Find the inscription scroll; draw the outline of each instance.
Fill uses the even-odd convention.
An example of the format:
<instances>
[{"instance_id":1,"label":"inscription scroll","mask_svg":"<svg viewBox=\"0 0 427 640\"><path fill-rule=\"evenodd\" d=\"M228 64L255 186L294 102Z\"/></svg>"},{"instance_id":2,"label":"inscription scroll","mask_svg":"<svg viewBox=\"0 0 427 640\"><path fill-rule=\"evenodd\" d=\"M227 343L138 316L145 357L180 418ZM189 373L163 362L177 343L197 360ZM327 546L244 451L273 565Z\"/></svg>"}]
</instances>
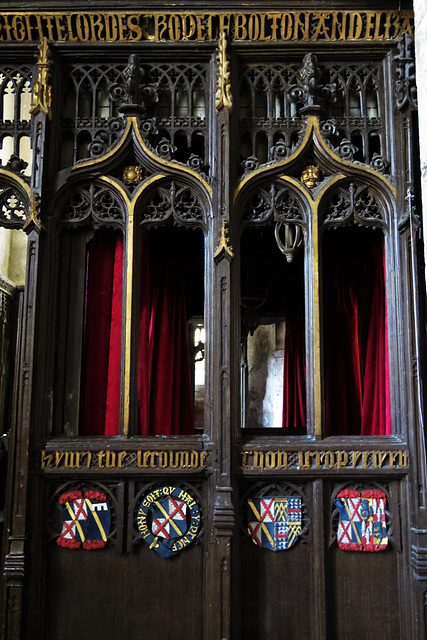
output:
<instances>
[{"instance_id":1,"label":"inscription scroll","mask_svg":"<svg viewBox=\"0 0 427 640\"><path fill-rule=\"evenodd\" d=\"M0 16L0 42L36 42L46 37L49 41L88 42L107 42L151 40L156 41L217 41L222 32L228 40L261 42L296 41L328 42L381 41L397 41L404 32L413 37L413 11L298 11L243 13L135 12L25 12L21 13L3 12Z\"/></svg>"}]
</instances>

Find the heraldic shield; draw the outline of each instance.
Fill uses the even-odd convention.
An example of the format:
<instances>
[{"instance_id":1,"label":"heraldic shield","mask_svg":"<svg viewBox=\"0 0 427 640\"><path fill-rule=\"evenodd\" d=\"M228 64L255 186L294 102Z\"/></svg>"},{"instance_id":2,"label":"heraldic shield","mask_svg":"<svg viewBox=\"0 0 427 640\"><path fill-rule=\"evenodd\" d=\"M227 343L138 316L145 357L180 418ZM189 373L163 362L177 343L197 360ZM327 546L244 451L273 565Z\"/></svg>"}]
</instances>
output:
<instances>
[{"instance_id":1,"label":"heraldic shield","mask_svg":"<svg viewBox=\"0 0 427 640\"><path fill-rule=\"evenodd\" d=\"M137 515L137 526L140 533L147 544L164 558L169 558L190 544L196 538L200 525L200 515L199 508L195 500L184 490L176 487L164 486L148 494L142 502Z\"/></svg>"},{"instance_id":2,"label":"heraldic shield","mask_svg":"<svg viewBox=\"0 0 427 640\"><path fill-rule=\"evenodd\" d=\"M275 551L286 550L293 546L302 530L302 505L300 497L279 497L261 497L248 499L248 529L253 542L258 546Z\"/></svg>"},{"instance_id":3,"label":"heraldic shield","mask_svg":"<svg viewBox=\"0 0 427 640\"><path fill-rule=\"evenodd\" d=\"M99 549L105 546L110 529L111 519L110 507L105 494L98 491L89 490L84 492L80 491L74 491L62 494L59 498L57 505L62 515L62 531L57 541L57 545L71 549L82 547L87 550Z\"/></svg>"},{"instance_id":4,"label":"heraldic shield","mask_svg":"<svg viewBox=\"0 0 427 640\"><path fill-rule=\"evenodd\" d=\"M339 547L344 550L369 551L380 551L386 549L388 542L386 523L386 496L381 490L367 490L362 492L354 490L345 490L338 493L335 503L339 512L339 521L337 539Z\"/></svg>"}]
</instances>

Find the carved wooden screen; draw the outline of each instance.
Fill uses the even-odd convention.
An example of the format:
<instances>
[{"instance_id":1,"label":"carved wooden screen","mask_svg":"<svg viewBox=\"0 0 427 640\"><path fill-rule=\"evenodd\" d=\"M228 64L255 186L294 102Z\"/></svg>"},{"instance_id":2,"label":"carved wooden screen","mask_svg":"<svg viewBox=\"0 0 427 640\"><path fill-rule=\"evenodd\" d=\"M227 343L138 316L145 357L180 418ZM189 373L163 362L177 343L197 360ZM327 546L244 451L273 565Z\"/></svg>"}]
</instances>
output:
<instances>
[{"instance_id":1,"label":"carved wooden screen","mask_svg":"<svg viewBox=\"0 0 427 640\"><path fill-rule=\"evenodd\" d=\"M4 549L3 634L5 638L135 637L253 640L285 635L294 639L420 638L423 627L425 470L419 369L422 340L418 291L420 218L416 208L412 113L415 109L410 36L394 37L412 25L406 12L349 13L333 12L293 12L274 14L121 16L101 13L54 15L56 40L40 43L31 124L32 169L26 179L11 166L0 168L3 227L28 217L29 259L21 358L16 362L18 409L9 479L10 503ZM35 47L32 41L21 45L22 70L3 72L3 88L26 94ZM133 45L89 42L91 35L115 32L142 35ZM31 132L25 122L0 125L14 136ZM328 30L341 28L340 46L326 40ZM280 33L275 43L261 37Z\"/></svg>"}]
</instances>

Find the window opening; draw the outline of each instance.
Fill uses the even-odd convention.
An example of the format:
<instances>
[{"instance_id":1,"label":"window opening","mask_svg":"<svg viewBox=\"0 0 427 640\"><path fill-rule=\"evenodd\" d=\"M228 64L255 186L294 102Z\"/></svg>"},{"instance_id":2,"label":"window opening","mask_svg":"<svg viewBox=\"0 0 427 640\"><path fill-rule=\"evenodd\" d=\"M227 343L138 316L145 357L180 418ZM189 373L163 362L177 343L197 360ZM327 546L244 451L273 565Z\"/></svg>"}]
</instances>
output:
<instances>
[{"instance_id":1,"label":"window opening","mask_svg":"<svg viewBox=\"0 0 427 640\"><path fill-rule=\"evenodd\" d=\"M242 346L241 366L242 376L242 427L254 429L267 427L287 429L287 435L299 435L305 433L306 396L305 387L305 315L304 292L304 253L302 243L302 232L298 250L289 262L279 248L275 238L274 224L259 229L249 228L242 233L241 248L241 292Z\"/></svg>"}]
</instances>

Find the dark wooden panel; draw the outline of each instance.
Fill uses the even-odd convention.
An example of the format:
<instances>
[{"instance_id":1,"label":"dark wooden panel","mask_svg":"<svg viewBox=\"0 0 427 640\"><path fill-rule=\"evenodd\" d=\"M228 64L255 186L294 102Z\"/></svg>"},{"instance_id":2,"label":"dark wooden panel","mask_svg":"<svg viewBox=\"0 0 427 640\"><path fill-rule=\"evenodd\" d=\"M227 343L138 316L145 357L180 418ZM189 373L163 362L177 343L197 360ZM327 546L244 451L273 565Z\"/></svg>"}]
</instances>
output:
<instances>
[{"instance_id":1,"label":"dark wooden panel","mask_svg":"<svg viewBox=\"0 0 427 640\"><path fill-rule=\"evenodd\" d=\"M241 621L241 638L248 640L265 640L271 638L292 638L292 640L305 640L312 637L310 611L314 610L310 605L310 595L312 588L309 545L298 541L295 547L285 551L277 552L258 548L253 544L242 544L240 552Z\"/></svg>"},{"instance_id":2,"label":"dark wooden panel","mask_svg":"<svg viewBox=\"0 0 427 640\"><path fill-rule=\"evenodd\" d=\"M400 640L399 621L397 552L390 548L384 551L371 552L342 551L335 545L327 554L328 574L327 592L328 614L328 640L396 640Z\"/></svg>"},{"instance_id":3,"label":"dark wooden panel","mask_svg":"<svg viewBox=\"0 0 427 640\"><path fill-rule=\"evenodd\" d=\"M73 640L77 637L81 640L98 640L110 638L173 638L177 640L202 638L202 551L200 547L193 547L168 560L149 550L148 546L140 544L132 554L120 556L112 548L103 550L91 551L61 549L52 543L48 553L47 595L46 604L46 640Z\"/></svg>"}]
</instances>

